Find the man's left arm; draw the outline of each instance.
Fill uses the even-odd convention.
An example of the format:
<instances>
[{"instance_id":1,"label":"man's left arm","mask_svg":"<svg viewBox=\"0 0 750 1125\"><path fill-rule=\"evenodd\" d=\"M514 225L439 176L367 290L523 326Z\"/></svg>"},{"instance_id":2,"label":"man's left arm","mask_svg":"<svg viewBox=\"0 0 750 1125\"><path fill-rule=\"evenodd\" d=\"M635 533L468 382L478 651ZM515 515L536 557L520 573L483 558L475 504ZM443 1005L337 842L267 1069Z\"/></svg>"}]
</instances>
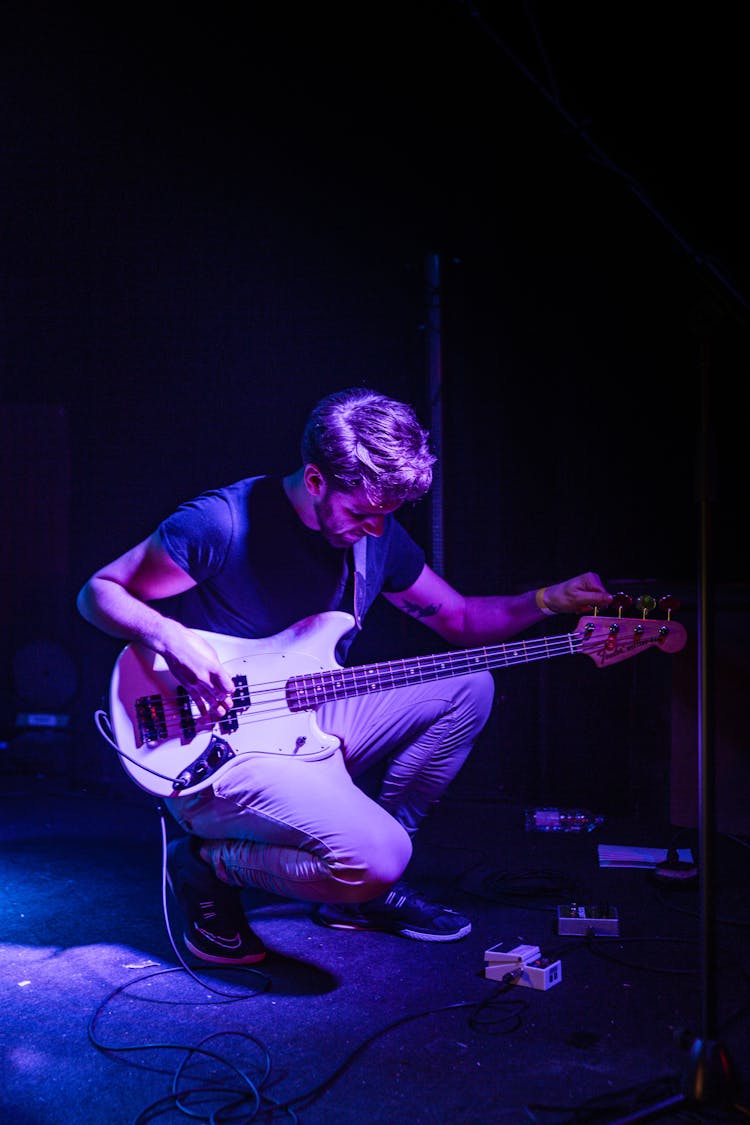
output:
<instances>
[{"instance_id":1,"label":"man's left arm","mask_svg":"<svg viewBox=\"0 0 750 1125\"><path fill-rule=\"evenodd\" d=\"M426 564L415 583L405 591L384 594L388 601L401 611L421 621L449 643L467 647L504 641L552 614L581 614L608 606L612 599L597 573L587 572L561 582L513 595L464 596Z\"/></svg>"}]
</instances>

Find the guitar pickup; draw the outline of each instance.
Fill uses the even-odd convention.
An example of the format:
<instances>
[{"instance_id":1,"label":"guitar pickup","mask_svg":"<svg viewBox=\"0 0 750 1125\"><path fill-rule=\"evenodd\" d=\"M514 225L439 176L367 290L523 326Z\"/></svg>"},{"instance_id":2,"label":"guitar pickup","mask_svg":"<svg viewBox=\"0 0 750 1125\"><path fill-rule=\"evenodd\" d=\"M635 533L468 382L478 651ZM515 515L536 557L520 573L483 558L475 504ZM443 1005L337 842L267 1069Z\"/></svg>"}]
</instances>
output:
<instances>
[{"instance_id":1,"label":"guitar pickup","mask_svg":"<svg viewBox=\"0 0 750 1125\"><path fill-rule=\"evenodd\" d=\"M154 695L137 698L135 705L136 721L142 744L152 743L166 740L168 736L167 726L162 696L154 693Z\"/></svg>"},{"instance_id":2,"label":"guitar pickup","mask_svg":"<svg viewBox=\"0 0 750 1125\"><path fill-rule=\"evenodd\" d=\"M224 719L219 721L219 728L222 734L230 734L235 732L238 728L237 712L250 706L250 694L246 675L238 675L233 677L235 688L232 695L233 706Z\"/></svg>"},{"instance_id":3,"label":"guitar pickup","mask_svg":"<svg viewBox=\"0 0 750 1125\"><path fill-rule=\"evenodd\" d=\"M188 692L183 686L179 686L176 693L178 714L181 732L181 741L183 745L190 742L195 737L196 729L195 719L192 710L192 702Z\"/></svg>"}]
</instances>

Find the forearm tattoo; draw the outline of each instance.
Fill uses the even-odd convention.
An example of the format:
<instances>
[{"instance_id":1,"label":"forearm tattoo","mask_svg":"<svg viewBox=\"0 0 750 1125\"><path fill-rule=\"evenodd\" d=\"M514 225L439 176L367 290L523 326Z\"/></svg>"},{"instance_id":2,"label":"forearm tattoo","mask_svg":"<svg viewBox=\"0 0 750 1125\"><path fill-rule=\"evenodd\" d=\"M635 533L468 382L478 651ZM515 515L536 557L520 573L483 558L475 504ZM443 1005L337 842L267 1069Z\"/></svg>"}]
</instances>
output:
<instances>
[{"instance_id":1,"label":"forearm tattoo","mask_svg":"<svg viewBox=\"0 0 750 1125\"><path fill-rule=\"evenodd\" d=\"M400 607L403 611L416 618L423 618L436 615L440 611L441 605L434 605L423 606L407 601L402 601Z\"/></svg>"}]
</instances>

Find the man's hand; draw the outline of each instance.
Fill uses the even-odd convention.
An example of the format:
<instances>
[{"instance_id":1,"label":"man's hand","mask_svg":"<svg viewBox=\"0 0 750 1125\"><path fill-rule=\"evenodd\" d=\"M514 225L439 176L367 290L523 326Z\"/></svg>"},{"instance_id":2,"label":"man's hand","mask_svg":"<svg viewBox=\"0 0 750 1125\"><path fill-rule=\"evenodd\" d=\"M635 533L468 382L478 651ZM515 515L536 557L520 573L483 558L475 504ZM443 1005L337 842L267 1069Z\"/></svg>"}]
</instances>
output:
<instances>
[{"instance_id":1,"label":"man's hand","mask_svg":"<svg viewBox=\"0 0 750 1125\"><path fill-rule=\"evenodd\" d=\"M604 588L600 576L592 571L545 588L543 596L544 604L555 613L567 613L584 614L591 613L594 608L604 608L610 605L613 596Z\"/></svg>"},{"instance_id":2,"label":"man's hand","mask_svg":"<svg viewBox=\"0 0 750 1125\"><path fill-rule=\"evenodd\" d=\"M168 641L168 646L162 654L174 678L186 689L202 715L217 720L225 717L232 705L233 682L224 669L214 649L203 637L176 622L170 622Z\"/></svg>"}]
</instances>

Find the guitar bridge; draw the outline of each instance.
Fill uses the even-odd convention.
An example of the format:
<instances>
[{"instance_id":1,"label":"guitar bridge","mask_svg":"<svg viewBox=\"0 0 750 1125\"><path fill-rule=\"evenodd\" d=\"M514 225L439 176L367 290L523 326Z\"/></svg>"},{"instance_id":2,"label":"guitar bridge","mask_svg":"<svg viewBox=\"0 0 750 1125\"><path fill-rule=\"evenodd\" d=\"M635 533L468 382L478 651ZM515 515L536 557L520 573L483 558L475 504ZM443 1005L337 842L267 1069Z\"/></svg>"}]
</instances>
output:
<instances>
[{"instance_id":1,"label":"guitar bridge","mask_svg":"<svg viewBox=\"0 0 750 1125\"><path fill-rule=\"evenodd\" d=\"M174 787L175 791L181 791L207 779L227 762L236 756L235 752L227 742L214 735L201 755L186 767L174 781Z\"/></svg>"}]
</instances>

